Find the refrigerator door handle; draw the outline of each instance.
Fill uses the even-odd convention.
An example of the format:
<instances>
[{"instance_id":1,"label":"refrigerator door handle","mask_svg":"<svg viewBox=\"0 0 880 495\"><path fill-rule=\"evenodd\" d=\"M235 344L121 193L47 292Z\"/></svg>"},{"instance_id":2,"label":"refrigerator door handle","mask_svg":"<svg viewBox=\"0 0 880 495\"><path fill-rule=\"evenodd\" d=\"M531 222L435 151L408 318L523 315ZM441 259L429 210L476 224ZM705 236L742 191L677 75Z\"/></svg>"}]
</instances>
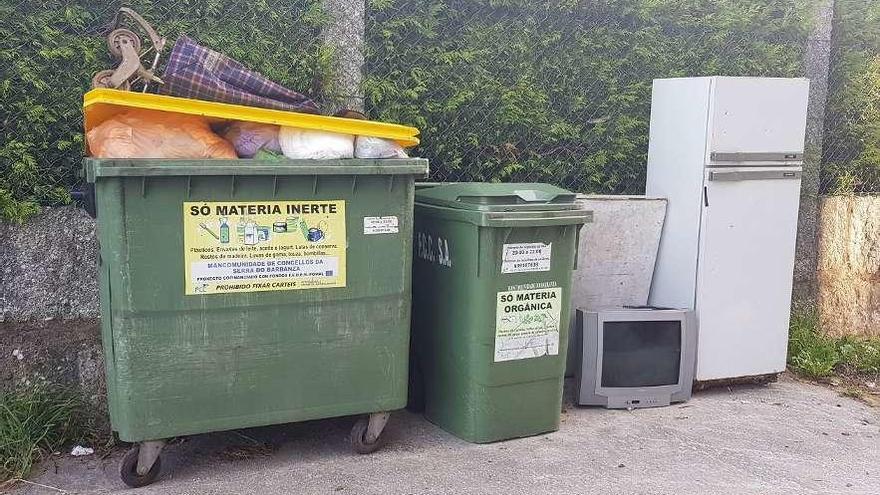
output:
<instances>
[{"instance_id":1,"label":"refrigerator door handle","mask_svg":"<svg viewBox=\"0 0 880 495\"><path fill-rule=\"evenodd\" d=\"M757 180L780 179L800 179L802 174L800 170L795 171L781 170L767 170L756 169L752 170L726 170L710 171L708 181L734 181Z\"/></svg>"},{"instance_id":2,"label":"refrigerator door handle","mask_svg":"<svg viewBox=\"0 0 880 495\"><path fill-rule=\"evenodd\" d=\"M767 162L771 161L790 162L802 162L804 158L804 153L802 152L710 152L710 159L713 161L750 162Z\"/></svg>"}]
</instances>

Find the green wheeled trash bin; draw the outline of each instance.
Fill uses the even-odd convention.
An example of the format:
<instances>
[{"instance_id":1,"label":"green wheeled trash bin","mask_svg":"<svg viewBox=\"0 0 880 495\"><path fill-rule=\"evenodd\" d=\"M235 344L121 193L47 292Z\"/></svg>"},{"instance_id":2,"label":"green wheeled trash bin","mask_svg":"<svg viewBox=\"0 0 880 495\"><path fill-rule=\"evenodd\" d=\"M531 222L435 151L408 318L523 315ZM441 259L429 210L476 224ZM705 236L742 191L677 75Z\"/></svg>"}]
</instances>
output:
<instances>
[{"instance_id":1,"label":"green wheeled trash bin","mask_svg":"<svg viewBox=\"0 0 880 495\"><path fill-rule=\"evenodd\" d=\"M411 406L423 406L427 419L464 440L484 443L554 431L559 427L568 336L570 288L581 226L592 219L590 212L578 210L574 193L546 184L455 183L416 188L415 237Z\"/></svg>"},{"instance_id":2,"label":"green wheeled trash bin","mask_svg":"<svg viewBox=\"0 0 880 495\"><path fill-rule=\"evenodd\" d=\"M255 426L363 414L352 429L351 442L360 454L378 449L389 412L406 406L410 326L414 178L427 175L426 159L373 160L110 160L86 159L84 165L87 181L94 184L100 246L100 279L103 340L111 424L121 440L138 444L126 455L121 467L122 479L132 487L152 483L160 469L160 450L169 437Z\"/></svg>"}]
</instances>

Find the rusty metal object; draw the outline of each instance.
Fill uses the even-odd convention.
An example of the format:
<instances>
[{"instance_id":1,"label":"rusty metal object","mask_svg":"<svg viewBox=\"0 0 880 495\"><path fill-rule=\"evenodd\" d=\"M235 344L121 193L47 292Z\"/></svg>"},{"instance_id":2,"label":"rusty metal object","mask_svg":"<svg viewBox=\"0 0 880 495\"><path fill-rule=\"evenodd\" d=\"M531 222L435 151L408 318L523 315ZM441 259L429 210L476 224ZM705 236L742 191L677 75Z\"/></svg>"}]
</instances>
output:
<instances>
[{"instance_id":1,"label":"rusty metal object","mask_svg":"<svg viewBox=\"0 0 880 495\"><path fill-rule=\"evenodd\" d=\"M91 84L93 88L113 88L130 91L131 87L131 83L126 79L120 84L112 84L112 78L117 72L111 69L109 70L103 70L94 74Z\"/></svg>"},{"instance_id":2,"label":"rusty metal object","mask_svg":"<svg viewBox=\"0 0 880 495\"><path fill-rule=\"evenodd\" d=\"M129 90L137 83L142 83L142 92L146 92L151 82L163 84L162 80L154 74L159 62L161 54L167 42L165 38L160 36L145 19L132 9L123 6L114 16L107 39L109 53L120 62L117 68L100 71L93 76L92 83L92 88L113 88L125 90ZM146 50L142 50L142 43L140 37L132 30L119 27L124 19L129 19L146 33L150 40L150 45ZM148 69L144 65L141 59L149 54L153 52L152 62Z\"/></svg>"}]
</instances>

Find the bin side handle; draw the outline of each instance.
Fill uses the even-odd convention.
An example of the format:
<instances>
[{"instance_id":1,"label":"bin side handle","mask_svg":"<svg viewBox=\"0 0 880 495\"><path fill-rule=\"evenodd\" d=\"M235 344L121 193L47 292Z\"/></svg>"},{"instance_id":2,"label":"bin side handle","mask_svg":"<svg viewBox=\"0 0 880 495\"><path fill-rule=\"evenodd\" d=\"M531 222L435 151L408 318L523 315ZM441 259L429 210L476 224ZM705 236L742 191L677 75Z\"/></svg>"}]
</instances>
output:
<instances>
[{"instance_id":1,"label":"bin side handle","mask_svg":"<svg viewBox=\"0 0 880 495\"><path fill-rule=\"evenodd\" d=\"M477 240L477 255L476 260L477 278L481 277L480 276L481 268L482 246L482 234L483 230L475 226L477 234L476 236Z\"/></svg>"},{"instance_id":2,"label":"bin side handle","mask_svg":"<svg viewBox=\"0 0 880 495\"><path fill-rule=\"evenodd\" d=\"M584 224L590 217L582 215L570 215L572 216L534 217L517 218L515 217L505 217L495 218L489 217L486 221L486 226L493 227L532 227L555 226L578 224Z\"/></svg>"}]
</instances>

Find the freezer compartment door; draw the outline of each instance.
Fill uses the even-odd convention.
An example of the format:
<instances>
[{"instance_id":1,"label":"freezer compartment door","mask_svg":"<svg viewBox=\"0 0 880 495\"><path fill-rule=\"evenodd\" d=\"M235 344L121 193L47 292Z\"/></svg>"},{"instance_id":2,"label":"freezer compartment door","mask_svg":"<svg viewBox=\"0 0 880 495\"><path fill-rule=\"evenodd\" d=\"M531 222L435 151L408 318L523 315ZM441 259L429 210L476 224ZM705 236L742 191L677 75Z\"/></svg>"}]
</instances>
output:
<instances>
[{"instance_id":1,"label":"freezer compartment door","mask_svg":"<svg viewBox=\"0 0 880 495\"><path fill-rule=\"evenodd\" d=\"M741 168L706 171L698 263L696 305L699 321L699 338L697 364L697 380L701 381L775 373L785 370L800 185L801 168L781 167Z\"/></svg>"},{"instance_id":2,"label":"freezer compartment door","mask_svg":"<svg viewBox=\"0 0 880 495\"><path fill-rule=\"evenodd\" d=\"M809 81L804 79L716 77L712 83L709 116L709 131L707 135L706 159L709 166L746 166L772 164L800 166L803 159L807 106L809 91Z\"/></svg>"}]
</instances>

